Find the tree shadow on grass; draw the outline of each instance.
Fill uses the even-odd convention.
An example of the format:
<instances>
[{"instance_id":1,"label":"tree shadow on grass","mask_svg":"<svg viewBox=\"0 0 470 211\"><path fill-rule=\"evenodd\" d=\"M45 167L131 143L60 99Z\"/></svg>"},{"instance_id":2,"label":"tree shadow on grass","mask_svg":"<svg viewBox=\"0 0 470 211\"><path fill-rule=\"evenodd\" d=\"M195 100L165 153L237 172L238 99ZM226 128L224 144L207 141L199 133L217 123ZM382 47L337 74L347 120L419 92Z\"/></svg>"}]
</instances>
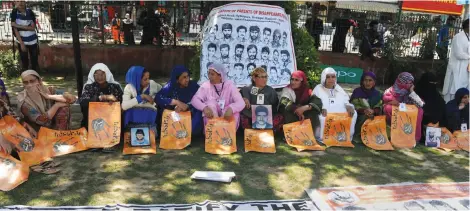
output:
<instances>
[{"instance_id":1,"label":"tree shadow on grass","mask_svg":"<svg viewBox=\"0 0 470 211\"><path fill-rule=\"evenodd\" d=\"M322 151L311 151L297 152L283 141L281 136L276 136L277 154L265 154L252 152L244 153L243 136L237 136L237 144L238 152L230 155L213 155L205 152L202 138L194 140L186 150L158 150L156 155L122 155L121 151L109 154L89 151L62 156L55 159L62 162L62 172L56 175L31 174L29 180L12 191L0 193L0 205L16 204L56 206L63 205L100 205L120 203L150 204L155 203L192 203L207 200L264 200L306 198L305 189L312 188L357 185L371 185L404 182L457 182L468 181L468 154L461 151L447 153L419 145L411 150L375 151L357 143L355 148L344 148L332 147ZM197 170L218 171L234 171L238 177L231 184L191 180L189 176Z\"/></svg>"}]
</instances>

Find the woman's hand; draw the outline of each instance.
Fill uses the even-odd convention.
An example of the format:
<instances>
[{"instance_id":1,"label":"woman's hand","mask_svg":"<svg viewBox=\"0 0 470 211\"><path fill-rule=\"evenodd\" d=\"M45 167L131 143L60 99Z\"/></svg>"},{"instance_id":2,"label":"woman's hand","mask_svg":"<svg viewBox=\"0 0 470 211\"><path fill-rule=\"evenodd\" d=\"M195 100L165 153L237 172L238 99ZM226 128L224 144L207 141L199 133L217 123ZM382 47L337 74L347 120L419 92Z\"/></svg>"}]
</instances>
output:
<instances>
[{"instance_id":1,"label":"woman's hand","mask_svg":"<svg viewBox=\"0 0 470 211\"><path fill-rule=\"evenodd\" d=\"M67 92L66 92L62 95L67 102L67 103L71 104L75 102L77 99L77 97Z\"/></svg>"},{"instance_id":2,"label":"woman's hand","mask_svg":"<svg viewBox=\"0 0 470 211\"><path fill-rule=\"evenodd\" d=\"M398 106L400 104L397 100L393 100L388 103L389 104L394 106Z\"/></svg>"},{"instance_id":3,"label":"woman's hand","mask_svg":"<svg viewBox=\"0 0 470 211\"><path fill-rule=\"evenodd\" d=\"M101 95L99 98L100 101L109 102L116 102L117 100L115 96L113 95Z\"/></svg>"},{"instance_id":4,"label":"woman's hand","mask_svg":"<svg viewBox=\"0 0 470 211\"><path fill-rule=\"evenodd\" d=\"M29 124L25 123L23 123L24 128L29 132L32 138L36 139L37 137L37 133Z\"/></svg>"},{"instance_id":5,"label":"woman's hand","mask_svg":"<svg viewBox=\"0 0 470 211\"><path fill-rule=\"evenodd\" d=\"M212 109L210 109L207 105L203 110L203 112L205 116L206 117L210 119L213 118L213 114Z\"/></svg>"},{"instance_id":6,"label":"woman's hand","mask_svg":"<svg viewBox=\"0 0 470 211\"><path fill-rule=\"evenodd\" d=\"M372 118L374 115L374 110L369 108L367 109L366 110L365 108L364 113L367 117Z\"/></svg>"},{"instance_id":7,"label":"woman's hand","mask_svg":"<svg viewBox=\"0 0 470 211\"><path fill-rule=\"evenodd\" d=\"M414 92L414 88L415 86L413 84L410 88L410 92Z\"/></svg>"},{"instance_id":8,"label":"woman's hand","mask_svg":"<svg viewBox=\"0 0 470 211\"><path fill-rule=\"evenodd\" d=\"M245 103L245 107L246 109L250 109L251 107L251 105L248 99L247 98L243 98L243 99Z\"/></svg>"},{"instance_id":9,"label":"woman's hand","mask_svg":"<svg viewBox=\"0 0 470 211\"><path fill-rule=\"evenodd\" d=\"M141 97L143 99L149 103L152 104L154 104L154 100L151 96L146 94L142 94Z\"/></svg>"},{"instance_id":10,"label":"woman's hand","mask_svg":"<svg viewBox=\"0 0 470 211\"><path fill-rule=\"evenodd\" d=\"M302 122L305 118L305 117L303 113L309 109L309 106L307 105L303 105L305 106L298 107L294 112L299 118Z\"/></svg>"},{"instance_id":11,"label":"woman's hand","mask_svg":"<svg viewBox=\"0 0 470 211\"><path fill-rule=\"evenodd\" d=\"M56 102L55 101L54 106L60 107L58 108L69 106L69 104L68 103L60 102Z\"/></svg>"},{"instance_id":12,"label":"woman's hand","mask_svg":"<svg viewBox=\"0 0 470 211\"><path fill-rule=\"evenodd\" d=\"M189 106L186 104L182 102L178 101L180 103L177 103L176 108L178 108L181 112L186 111L189 109Z\"/></svg>"},{"instance_id":13,"label":"woman's hand","mask_svg":"<svg viewBox=\"0 0 470 211\"><path fill-rule=\"evenodd\" d=\"M230 120L233 115L233 111L232 111L231 107L229 107L224 114L224 118L228 121Z\"/></svg>"},{"instance_id":14,"label":"woman's hand","mask_svg":"<svg viewBox=\"0 0 470 211\"><path fill-rule=\"evenodd\" d=\"M459 106L459 110L461 110L465 108L465 103L460 103Z\"/></svg>"}]
</instances>

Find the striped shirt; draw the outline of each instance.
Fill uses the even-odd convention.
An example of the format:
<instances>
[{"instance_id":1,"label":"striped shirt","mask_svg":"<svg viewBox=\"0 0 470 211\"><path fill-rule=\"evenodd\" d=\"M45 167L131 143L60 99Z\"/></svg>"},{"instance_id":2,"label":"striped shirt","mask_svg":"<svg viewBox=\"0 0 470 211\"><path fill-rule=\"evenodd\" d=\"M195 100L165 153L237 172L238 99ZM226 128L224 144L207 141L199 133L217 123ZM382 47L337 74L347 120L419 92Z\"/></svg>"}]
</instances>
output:
<instances>
[{"instance_id":1,"label":"striped shirt","mask_svg":"<svg viewBox=\"0 0 470 211\"><path fill-rule=\"evenodd\" d=\"M21 26L31 26L36 23L36 18L34 12L30 9L26 9L26 13L25 15L21 13L16 9L15 9L11 12L10 16L11 22L15 22L17 24ZM36 31L29 31L22 29L18 29L19 35L20 33L21 38L25 45L32 45L37 44L37 41L38 37L36 33ZM18 40L15 41L19 42Z\"/></svg>"}]
</instances>

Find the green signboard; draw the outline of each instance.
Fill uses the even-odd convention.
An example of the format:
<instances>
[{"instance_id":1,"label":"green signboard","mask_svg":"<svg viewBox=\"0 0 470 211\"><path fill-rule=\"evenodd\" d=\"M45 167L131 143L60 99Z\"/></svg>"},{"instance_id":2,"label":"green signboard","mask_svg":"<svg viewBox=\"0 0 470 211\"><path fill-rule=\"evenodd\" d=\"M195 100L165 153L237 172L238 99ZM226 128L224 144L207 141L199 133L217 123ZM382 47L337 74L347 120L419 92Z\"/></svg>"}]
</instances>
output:
<instances>
[{"instance_id":1,"label":"green signboard","mask_svg":"<svg viewBox=\"0 0 470 211\"><path fill-rule=\"evenodd\" d=\"M324 69L328 67L332 67L337 73L337 82L340 83L356 84L360 84L360 78L362 77L363 71L361 68L355 68L339 66L324 65L320 65L320 69Z\"/></svg>"}]
</instances>

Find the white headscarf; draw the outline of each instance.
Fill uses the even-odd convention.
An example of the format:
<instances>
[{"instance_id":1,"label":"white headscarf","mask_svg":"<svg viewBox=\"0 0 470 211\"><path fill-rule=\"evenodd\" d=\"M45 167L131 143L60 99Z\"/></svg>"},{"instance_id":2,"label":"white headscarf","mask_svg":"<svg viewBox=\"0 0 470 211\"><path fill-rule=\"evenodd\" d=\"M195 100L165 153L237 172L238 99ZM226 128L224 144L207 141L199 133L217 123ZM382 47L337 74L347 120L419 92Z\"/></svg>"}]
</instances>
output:
<instances>
[{"instance_id":1,"label":"white headscarf","mask_svg":"<svg viewBox=\"0 0 470 211\"><path fill-rule=\"evenodd\" d=\"M120 84L114 80L114 78L111 72L107 66L105 64L101 63L98 63L93 66L92 67L89 72L87 81L84 85L82 92L84 91L85 86L91 84L95 82L94 75L94 73L98 70L104 71L106 75L106 79L107 83L113 83L118 85L122 88Z\"/></svg>"},{"instance_id":2,"label":"white headscarf","mask_svg":"<svg viewBox=\"0 0 470 211\"><path fill-rule=\"evenodd\" d=\"M332 74L338 75L337 74L337 73L333 68L329 67L327 67L322 71L321 78L321 85L325 88L326 88L325 86L327 75ZM347 94L341 86L337 84L337 79L333 89L343 94L347 95Z\"/></svg>"}]
</instances>

